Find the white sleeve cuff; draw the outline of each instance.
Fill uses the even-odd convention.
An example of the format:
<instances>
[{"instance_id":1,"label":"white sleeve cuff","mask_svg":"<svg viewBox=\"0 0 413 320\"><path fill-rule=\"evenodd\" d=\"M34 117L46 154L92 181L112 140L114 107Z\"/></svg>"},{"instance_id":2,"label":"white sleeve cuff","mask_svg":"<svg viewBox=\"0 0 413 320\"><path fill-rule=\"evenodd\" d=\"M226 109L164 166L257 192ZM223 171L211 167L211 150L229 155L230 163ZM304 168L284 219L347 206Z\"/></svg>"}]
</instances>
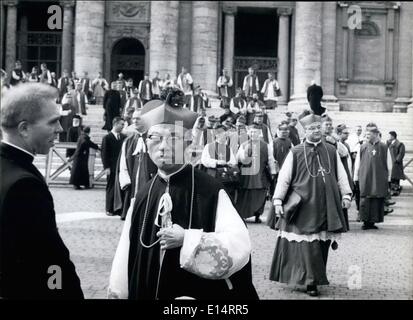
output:
<instances>
[{"instance_id":1,"label":"white sleeve cuff","mask_svg":"<svg viewBox=\"0 0 413 320\"><path fill-rule=\"evenodd\" d=\"M275 206L278 205L276 206L280 205L281 207L282 203L282 200L278 199L273 199L273 203Z\"/></svg>"},{"instance_id":2,"label":"white sleeve cuff","mask_svg":"<svg viewBox=\"0 0 413 320\"><path fill-rule=\"evenodd\" d=\"M196 247L198 246L201 240L201 238L203 234L203 230L201 229L186 229L185 231L183 244L181 248L180 255L180 264L181 268L182 268L190 263L193 258Z\"/></svg>"},{"instance_id":3,"label":"white sleeve cuff","mask_svg":"<svg viewBox=\"0 0 413 320\"><path fill-rule=\"evenodd\" d=\"M131 184L131 180L128 173L124 171L120 171L119 174L119 183L122 190L127 187L127 186Z\"/></svg>"}]
</instances>

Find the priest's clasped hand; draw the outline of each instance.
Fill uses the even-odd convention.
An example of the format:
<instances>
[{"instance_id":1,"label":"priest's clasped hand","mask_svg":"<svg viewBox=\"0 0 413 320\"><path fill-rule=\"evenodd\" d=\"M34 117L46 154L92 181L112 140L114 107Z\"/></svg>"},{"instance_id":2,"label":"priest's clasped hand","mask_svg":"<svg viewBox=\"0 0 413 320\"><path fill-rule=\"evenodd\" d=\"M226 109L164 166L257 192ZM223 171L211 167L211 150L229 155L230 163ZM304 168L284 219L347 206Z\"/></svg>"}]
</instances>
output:
<instances>
[{"instance_id":1,"label":"priest's clasped hand","mask_svg":"<svg viewBox=\"0 0 413 320\"><path fill-rule=\"evenodd\" d=\"M180 226L176 224L173 224L172 227L168 228L162 228L157 234L158 237L160 237L160 245L162 250L177 248L182 246L183 245L184 235L184 229Z\"/></svg>"},{"instance_id":2,"label":"priest's clasped hand","mask_svg":"<svg viewBox=\"0 0 413 320\"><path fill-rule=\"evenodd\" d=\"M351 201L347 199L343 199L342 202L342 208L349 209L351 205Z\"/></svg>"},{"instance_id":3,"label":"priest's clasped hand","mask_svg":"<svg viewBox=\"0 0 413 320\"><path fill-rule=\"evenodd\" d=\"M282 217L284 214L283 206L281 205L275 205L275 213L277 217Z\"/></svg>"}]
</instances>

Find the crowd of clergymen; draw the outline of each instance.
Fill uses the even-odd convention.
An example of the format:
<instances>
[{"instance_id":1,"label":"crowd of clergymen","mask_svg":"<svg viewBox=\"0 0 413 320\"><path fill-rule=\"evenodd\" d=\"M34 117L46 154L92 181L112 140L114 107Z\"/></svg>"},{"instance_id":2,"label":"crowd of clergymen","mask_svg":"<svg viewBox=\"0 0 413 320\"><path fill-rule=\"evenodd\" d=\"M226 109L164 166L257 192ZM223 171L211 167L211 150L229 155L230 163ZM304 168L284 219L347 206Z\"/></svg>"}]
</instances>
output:
<instances>
[{"instance_id":1,"label":"crowd of clergymen","mask_svg":"<svg viewBox=\"0 0 413 320\"><path fill-rule=\"evenodd\" d=\"M224 113L220 116L206 116L207 104L202 105L196 110L199 116L188 138L190 143L186 150L184 160L221 181L242 218L255 217L255 222L260 223L266 201L272 198L277 180L278 173L290 149L302 142L296 125L310 112L306 111L299 115L288 112L279 116L283 117L276 126L271 126L267 106L253 97L245 97L243 90L239 89L236 96L230 99L228 103L220 103ZM124 220L131 200L139 187L152 178L157 169L147 154L145 129L140 120L141 108L134 108L129 118L114 116L110 127L103 127L110 132L102 139L101 151L103 164L108 174L106 193L106 211L108 215L120 215ZM360 201L360 192L358 182L354 183L355 160L361 145L367 141L361 126L357 126L351 135L349 127L344 124L333 125L333 121L327 114L323 114L321 128L324 142L332 145L337 149L346 172L358 210ZM77 190L82 186L89 187L89 175L87 167L88 148L100 148L89 139L90 128L86 127L82 134L79 116L74 119L74 128L69 129L68 137L72 135L74 131L78 132L71 139L79 138L71 175L71 182ZM384 214L393 212L389 207L395 203L391 199L391 195L396 196L401 192L400 180L404 178L403 167L404 145L397 140L397 132L391 131L387 144L392 163L389 167L390 176ZM186 101L183 92L177 87L170 87L161 91L159 99L166 100L168 94L182 95L180 106L193 109ZM378 228L373 224L383 219L379 218L364 222L363 229ZM376 124L371 123L366 126L365 133L372 128L378 130ZM254 157L259 161L252 161Z\"/></svg>"},{"instance_id":2,"label":"crowd of clergymen","mask_svg":"<svg viewBox=\"0 0 413 320\"><path fill-rule=\"evenodd\" d=\"M73 71L70 77L66 69L58 80L55 73L48 70L47 65L43 63L39 73L36 68L26 75L19 60L16 62L10 78L10 87L23 82L42 82L55 87L59 93L58 101L61 106L61 123L63 130L59 135L60 142L77 142L77 149L68 149L66 156L73 159L70 182L77 190L82 186L89 188L88 156L90 148L101 149L103 165L108 175L106 209L108 215L126 213L124 192L136 179L133 164L138 158L137 168L142 159L138 156L145 147L145 130L140 123L139 114L143 106L151 100L166 100L168 94L175 90L182 94L181 106L198 113L199 117L188 140L192 141L186 152L186 161L220 180L243 218L254 216L258 223L265 206L265 201L273 195L279 171L291 147L303 142L296 127L299 119L307 116L288 113L275 126L271 126L267 110L277 108L278 97L282 95L279 84L271 71L261 88L256 71L251 67L243 80L242 88L234 88L234 83L227 70L223 70L217 81L217 87L223 111L221 117L206 116L206 110L212 106L207 94L199 85L195 86L191 75L185 67L173 78L168 73L162 79L157 71L151 80L148 73L136 88L131 78L125 80L122 73L109 85L100 72L92 81L86 71L80 79ZM359 125L351 136L348 128L344 123L333 127L332 121L321 104L323 93L321 87L312 82L307 91L307 97L312 113L322 116L322 130L325 142L335 146L345 167L358 209L360 200L358 183L354 183L355 163L357 153L365 138ZM400 180L404 178L403 168L404 144L398 141L396 132L391 131L388 138L390 179L384 215L393 211L388 207L396 203L390 199L391 195L397 196L401 192ZM87 115L87 104L102 104L104 109L104 129L110 133L103 138L101 148L89 139L90 128L82 126L82 115ZM149 180L155 169L149 157L145 157L146 174L136 180ZM131 135L133 149L131 153L125 146L131 144L122 140ZM2 69L2 90L6 90L6 74ZM371 128L378 129L376 124L371 123L366 126L365 134ZM373 221L362 226L366 229L375 228ZM251 170L251 163L259 163L257 170ZM246 162L254 157L259 157L259 161ZM139 148L134 148L139 139ZM248 174L242 174L248 168Z\"/></svg>"}]
</instances>

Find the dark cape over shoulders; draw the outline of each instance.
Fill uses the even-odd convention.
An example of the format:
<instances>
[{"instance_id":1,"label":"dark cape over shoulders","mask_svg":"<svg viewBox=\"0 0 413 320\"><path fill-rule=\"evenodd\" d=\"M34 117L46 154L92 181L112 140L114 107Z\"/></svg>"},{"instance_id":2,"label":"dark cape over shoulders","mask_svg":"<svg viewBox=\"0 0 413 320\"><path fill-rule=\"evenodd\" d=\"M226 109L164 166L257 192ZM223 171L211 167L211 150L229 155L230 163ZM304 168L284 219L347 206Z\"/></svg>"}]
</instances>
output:
<instances>
[{"instance_id":1,"label":"dark cape over shoulders","mask_svg":"<svg viewBox=\"0 0 413 320\"><path fill-rule=\"evenodd\" d=\"M225 280L210 280L202 278L185 270L180 267L180 248L167 250L160 270L159 266L160 255L159 243L148 249L143 247L140 241L140 236L145 219L144 232L141 240L146 245L152 244L158 239L156 235L160 228L154 225L155 218L160 197L165 193L166 182L158 176L154 176L137 194L133 212L130 233L130 243L128 273L129 285L129 299L151 300L158 299L172 299L182 296L189 296L198 299L258 299L257 294L252 284L251 261L242 269L230 277L234 289L229 290ZM195 187L194 186L193 212L191 226L189 226L189 216L191 199L192 179L192 167L188 165L182 171L170 178L170 194L173 202L172 217L173 222L184 228L203 229L204 232L214 232L219 191L223 188L222 184L201 171L194 169ZM147 217L145 218L145 212L148 194L153 182L148 207Z\"/></svg>"},{"instance_id":2,"label":"dark cape over shoulders","mask_svg":"<svg viewBox=\"0 0 413 320\"><path fill-rule=\"evenodd\" d=\"M341 198L337 180L337 160L336 149L330 144L321 142L316 147L306 142L302 144L298 145L291 149L293 156L293 173L290 188L300 195L302 200L293 219L290 223L286 223L285 219L279 219L276 228L281 230L298 234L309 234L318 233L323 231L336 232L347 232L344 215L341 205ZM317 172L319 165L316 156L316 151L320 156L321 162L326 170L324 183L322 176L312 177L308 171L309 169L314 176Z\"/></svg>"}]
</instances>

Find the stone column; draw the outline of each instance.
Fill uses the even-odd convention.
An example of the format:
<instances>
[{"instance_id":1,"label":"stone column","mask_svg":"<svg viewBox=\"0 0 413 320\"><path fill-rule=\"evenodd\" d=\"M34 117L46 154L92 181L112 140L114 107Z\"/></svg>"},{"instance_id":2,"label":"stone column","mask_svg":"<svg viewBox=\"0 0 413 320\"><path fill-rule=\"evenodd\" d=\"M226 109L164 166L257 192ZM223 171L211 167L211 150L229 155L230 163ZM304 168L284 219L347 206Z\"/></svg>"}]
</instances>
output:
<instances>
[{"instance_id":1,"label":"stone column","mask_svg":"<svg viewBox=\"0 0 413 320\"><path fill-rule=\"evenodd\" d=\"M224 20L225 18L224 43L224 61L223 68L227 69L230 76L233 77L234 50L235 36L235 15L238 7L223 7L223 11L225 15Z\"/></svg>"},{"instance_id":2,"label":"stone column","mask_svg":"<svg viewBox=\"0 0 413 320\"><path fill-rule=\"evenodd\" d=\"M150 43L149 47L150 53L150 74L153 75L155 71L159 71L161 76L169 72L172 78L176 76L177 70L178 37L179 7L179 1L155 1L151 3L151 15L150 38Z\"/></svg>"},{"instance_id":3,"label":"stone column","mask_svg":"<svg viewBox=\"0 0 413 320\"><path fill-rule=\"evenodd\" d=\"M74 69L80 77L85 70L89 73L89 77L93 79L97 76L98 72L103 70L104 42L104 30L105 8L105 1L76 1L76 8L75 40L74 57Z\"/></svg>"},{"instance_id":4,"label":"stone column","mask_svg":"<svg viewBox=\"0 0 413 320\"><path fill-rule=\"evenodd\" d=\"M279 83L282 95L279 99L278 104L283 106L287 105L289 97L288 93L289 83L288 85L289 77L289 44L289 27L290 17L292 13L292 9L288 8L281 8L276 11L279 17L278 49L278 70L277 79Z\"/></svg>"},{"instance_id":5,"label":"stone column","mask_svg":"<svg viewBox=\"0 0 413 320\"><path fill-rule=\"evenodd\" d=\"M73 42L73 28L72 30L73 22L73 8L76 2L72 0L60 1L64 11L63 19L62 42L61 72L66 69L70 73L72 70L72 60L73 54L72 50Z\"/></svg>"},{"instance_id":6,"label":"stone column","mask_svg":"<svg viewBox=\"0 0 413 320\"><path fill-rule=\"evenodd\" d=\"M178 74L182 67L186 67L190 73L191 61L191 53L192 19L192 1L179 1L179 11L178 46L178 55L177 68Z\"/></svg>"},{"instance_id":7,"label":"stone column","mask_svg":"<svg viewBox=\"0 0 413 320\"><path fill-rule=\"evenodd\" d=\"M14 67L16 59L16 52L17 30L17 8L18 0L12 0L8 1L4 1L2 2L7 8L6 36L6 42L5 47L6 45L5 56L5 68L9 78L11 74L11 71Z\"/></svg>"},{"instance_id":8,"label":"stone column","mask_svg":"<svg viewBox=\"0 0 413 320\"><path fill-rule=\"evenodd\" d=\"M294 71L294 93L288 105L289 109L299 112L301 110L308 107L306 96L306 92L307 88L310 84L311 80L315 80L316 84L320 84L321 72L322 33L322 7L322 2L296 2L295 33Z\"/></svg>"},{"instance_id":9,"label":"stone column","mask_svg":"<svg viewBox=\"0 0 413 320\"><path fill-rule=\"evenodd\" d=\"M204 89L216 92L217 70L218 20L218 2L212 1L193 1L193 17L192 40L192 62L191 73L195 83L200 85Z\"/></svg>"},{"instance_id":10,"label":"stone column","mask_svg":"<svg viewBox=\"0 0 413 320\"><path fill-rule=\"evenodd\" d=\"M412 97L412 77L413 77L412 73L413 55L412 51L413 33L413 4L409 2L402 2L400 9L400 23L398 57L398 66L397 89L397 98L393 107L393 112L406 112Z\"/></svg>"},{"instance_id":11,"label":"stone column","mask_svg":"<svg viewBox=\"0 0 413 320\"><path fill-rule=\"evenodd\" d=\"M328 111L339 111L339 105L337 97L335 95L335 78L336 80L335 71L336 47L336 10L337 6L336 2L323 2L322 21L323 21L322 30L322 52L321 81L321 85L324 93L323 100Z\"/></svg>"}]
</instances>

